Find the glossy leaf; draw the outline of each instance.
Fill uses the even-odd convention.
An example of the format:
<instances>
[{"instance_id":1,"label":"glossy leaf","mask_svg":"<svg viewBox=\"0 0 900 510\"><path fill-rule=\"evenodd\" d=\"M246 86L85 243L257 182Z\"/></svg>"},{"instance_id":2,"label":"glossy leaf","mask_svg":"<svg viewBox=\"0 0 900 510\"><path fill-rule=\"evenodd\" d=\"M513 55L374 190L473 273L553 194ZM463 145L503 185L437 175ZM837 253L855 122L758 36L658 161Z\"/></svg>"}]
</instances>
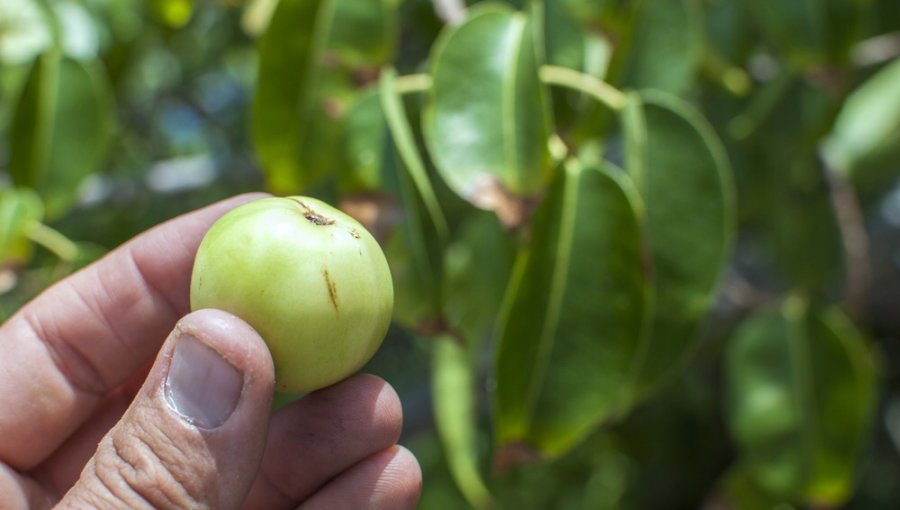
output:
<instances>
[{"instance_id":1,"label":"glossy leaf","mask_svg":"<svg viewBox=\"0 0 900 510\"><path fill-rule=\"evenodd\" d=\"M476 361L465 347L452 337L444 336L434 339L433 368L432 377L435 424L447 457L450 471L460 490L474 508L486 508L490 506L492 498L480 473L481 471L479 460L476 385Z\"/></svg>"},{"instance_id":2,"label":"glossy leaf","mask_svg":"<svg viewBox=\"0 0 900 510\"><path fill-rule=\"evenodd\" d=\"M525 15L498 5L487 4L471 10L465 22L447 29L435 44L431 56L432 85L423 119L425 139L433 160L441 176L457 194L477 206L487 209L501 209L506 201L538 195L548 178L550 159L548 148L550 124L546 95L538 77L538 67L542 59L542 44L536 35L536 24Z\"/></svg>"},{"instance_id":3,"label":"glossy leaf","mask_svg":"<svg viewBox=\"0 0 900 510\"><path fill-rule=\"evenodd\" d=\"M534 219L529 244L517 258L500 321L496 369L496 430L498 446L515 448L520 442L547 455L559 454L575 444L598 425L619 412L633 380L636 358L643 339L648 290L642 258L641 203L629 180L615 170L580 169L571 163L554 181Z\"/></svg>"},{"instance_id":4,"label":"glossy leaf","mask_svg":"<svg viewBox=\"0 0 900 510\"><path fill-rule=\"evenodd\" d=\"M842 504L850 495L855 484L857 467L875 402L875 374L872 360L862 337L853 324L837 310L807 310L802 302L792 297L780 312L763 313L752 317L741 327L726 350L726 363L728 423L740 451L742 468L752 483L770 496L792 503L833 506Z\"/></svg>"},{"instance_id":5,"label":"glossy leaf","mask_svg":"<svg viewBox=\"0 0 900 510\"><path fill-rule=\"evenodd\" d=\"M28 236L28 231L32 224L41 221L43 214L43 206L38 195L31 190L22 188L2 188L0 192L0 268L9 265L19 265L28 261L32 252L32 243Z\"/></svg>"},{"instance_id":6,"label":"glossy leaf","mask_svg":"<svg viewBox=\"0 0 900 510\"><path fill-rule=\"evenodd\" d=\"M900 59L896 59L851 93L840 112L823 146L824 154L830 165L860 187L864 193L870 194L879 192L896 177L898 170L896 162L900 155L900 100Z\"/></svg>"},{"instance_id":7,"label":"glossy leaf","mask_svg":"<svg viewBox=\"0 0 900 510\"><path fill-rule=\"evenodd\" d=\"M372 18L367 16L345 28L342 24L350 21L337 18L339 13L345 13L351 4L377 10L383 16L372 22L388 23L394 13L388 8L394 3L384 0L281 0L273 13L266 31L259 41L259 71L253 106L253 139L269 189L277 193L294 193L315 185L331 172L338 172L343 162L334 157L340 153L341 124L346 108L355 95L354 73L362 60L358 55L377 56L373 63L390 57L393 46L391 33L379 32L385 41L375 47L358 45L372 43L366 38L347 38L361 32L372 35L367 24Z\"/></svg>"},{"instance_id":8,"label":"glossy leaf","mask_svg":"<svg viewBox=\"0 0 900 510\"><path fill-rule=\"evenodd\" d=\"M654 296L654 309L649 344L640 375L642 390L650 390L682 365L696 338L697 330L711 303L719 278L729 257L734 226L734 209L731 171L723 146L709 125L692 107L677 98L661 92L646 91L640 94L631 94L622 118L626 141L626 166L646 204L646 224Z\"/></svg>"},{"instance_id":9,"label":"glossy leaf","mask_svg":"<svg viewBox=\"0 0 900 510\"><path fill-rule=\"evenodd\" d=\"M82 62L66 58L52 52L43 55L33 66L15 110L10 132L10 154L9 169L15 185L34 188L44 201L47 216L53 218L65 213L75 200L81 183L89 174L99 171L112 135L112 108L107 78L97 62Z\"/></svg>"}]
</instances>

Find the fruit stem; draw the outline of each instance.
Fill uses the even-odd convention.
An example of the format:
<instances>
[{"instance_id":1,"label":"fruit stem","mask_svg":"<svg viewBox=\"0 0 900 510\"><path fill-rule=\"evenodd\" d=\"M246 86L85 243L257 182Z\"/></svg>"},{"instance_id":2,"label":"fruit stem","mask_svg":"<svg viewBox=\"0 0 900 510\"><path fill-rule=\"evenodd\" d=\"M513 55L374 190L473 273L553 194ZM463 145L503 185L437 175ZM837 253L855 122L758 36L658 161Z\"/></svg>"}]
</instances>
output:
<instances>
[{"instance_id":1,"label":"fruit stem","mask_svg":"<svg viewBox=\"0 0 900 510\"><path fill-rule=\"evenodd\" d=\"M313 209L306 203L296 198L290 198L303 208L305 218L316 225L323 226L334 224L335 221L322 215Z\"/></svg>"}]
</instances>

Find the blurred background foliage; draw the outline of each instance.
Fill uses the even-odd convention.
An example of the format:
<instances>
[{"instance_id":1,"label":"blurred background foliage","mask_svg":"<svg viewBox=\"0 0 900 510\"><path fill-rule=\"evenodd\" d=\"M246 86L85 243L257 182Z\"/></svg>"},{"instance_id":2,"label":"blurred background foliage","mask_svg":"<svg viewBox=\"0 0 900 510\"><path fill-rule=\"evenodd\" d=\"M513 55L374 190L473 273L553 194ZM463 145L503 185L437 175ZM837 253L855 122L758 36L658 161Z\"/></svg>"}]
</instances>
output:
<instances>
[{"instance_id":1,"label":"blurred background foliage","mask_svg":"<svg viewBox=\"0 0 900 510\"><path fill-rule=\"evenodd\" d=\"M407 411L404 440L424 466L423 508L900 508L900 290L900 4L893 0L531 0L486 2L447 0L0 0L0 317L6 317L44 288L154 224L224 197L247 190L311 194L338 204L365 224L385 247L396 283L396 319L383 348L367 368L396 386Z\"/></svg>"}]
</instances>

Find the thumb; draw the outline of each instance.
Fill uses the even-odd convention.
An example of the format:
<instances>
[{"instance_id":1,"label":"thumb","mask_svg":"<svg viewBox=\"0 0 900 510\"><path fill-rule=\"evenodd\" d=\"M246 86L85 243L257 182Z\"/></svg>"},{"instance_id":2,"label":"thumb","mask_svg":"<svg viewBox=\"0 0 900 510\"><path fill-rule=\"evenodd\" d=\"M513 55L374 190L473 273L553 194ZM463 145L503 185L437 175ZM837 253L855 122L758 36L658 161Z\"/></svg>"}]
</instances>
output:
<instances>
[{"instance_id":1,"label":"thumb","mask_svg":"<svg viewBox=\"0 0 900 510\"><path fill-rule=\"evenodd\" d=\"M143 386L118 424L102 439L94 456L85 467L78 481L61 501L60 508L239 508L256 477L264 449L274 383L274 370L269 352L260 336L248 325L236 317L218 310L200 310L182 318L163 346Z\"/></svg>"}]
</instances>

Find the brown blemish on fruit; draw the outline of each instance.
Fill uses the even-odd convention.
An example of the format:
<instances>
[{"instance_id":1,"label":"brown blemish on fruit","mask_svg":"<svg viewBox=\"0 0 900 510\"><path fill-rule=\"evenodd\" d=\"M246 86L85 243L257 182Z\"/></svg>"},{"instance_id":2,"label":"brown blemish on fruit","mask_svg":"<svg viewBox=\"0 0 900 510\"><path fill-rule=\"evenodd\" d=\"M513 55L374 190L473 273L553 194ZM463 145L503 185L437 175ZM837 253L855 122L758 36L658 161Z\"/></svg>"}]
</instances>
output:
<instances>
[{"instance_id":1,"label":"brown blemish on fruit","mask_svg":"<svg viewBox=\"0 0 900 510\"><path fill-rule=\"evenodd\" d=\"M329 275L327 268L323 268L322 273L325 280L327 288L328 288L329 298L333 307L337 312L339 307L338 305L336 285Z\"/></svg>"},{"instance_id":2,"label":"brown blemish on fruit","mask_svg":"<svg viewBox=\"0 0 900 510\"><path fill-rule=\"evenodd\" d=\"M304 217L315 225L324 226L334 224L334 220L321 215L306 203L301 200L294 198L290 198L300 205L304 211Z\"/></svg>"},{"instance_id":3,"label":"brown blemish on fruit","mask_svg":"<svg viewBox=\"0 0 900 510\"><path fill-rule=\"evenodd\" d=\"M354 228L355 229L351 229L350 232L351 236L355 238L356 239L360 239L361 236L359 232Z\"/></svg>"}]
</instances>

